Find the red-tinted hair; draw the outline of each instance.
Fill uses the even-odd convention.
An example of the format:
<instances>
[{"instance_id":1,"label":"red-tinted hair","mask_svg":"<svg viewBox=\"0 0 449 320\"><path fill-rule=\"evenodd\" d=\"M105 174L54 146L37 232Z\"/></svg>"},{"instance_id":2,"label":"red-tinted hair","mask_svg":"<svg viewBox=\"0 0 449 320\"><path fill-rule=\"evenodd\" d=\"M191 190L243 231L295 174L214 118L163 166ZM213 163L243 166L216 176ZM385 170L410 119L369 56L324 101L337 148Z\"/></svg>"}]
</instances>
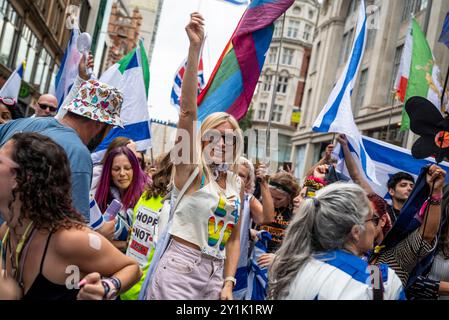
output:
<instances>
[{"instance_id":1,"label":"red-tinted hair","mask_svg":"<svg viewBox=\"0 0 449 320\"><path fill-rule=\"evenodd\" d=\"M382 228L384 235L390 230L392 226L391 221L389 218L387 210L387 205L388 205L384 199L378 195L374 193L371 193L367 195L367 196L371 203L373 204L376 214L381 218L385 215L387 215L387 221L384 227Z\"/></svg>"}]
</instances>

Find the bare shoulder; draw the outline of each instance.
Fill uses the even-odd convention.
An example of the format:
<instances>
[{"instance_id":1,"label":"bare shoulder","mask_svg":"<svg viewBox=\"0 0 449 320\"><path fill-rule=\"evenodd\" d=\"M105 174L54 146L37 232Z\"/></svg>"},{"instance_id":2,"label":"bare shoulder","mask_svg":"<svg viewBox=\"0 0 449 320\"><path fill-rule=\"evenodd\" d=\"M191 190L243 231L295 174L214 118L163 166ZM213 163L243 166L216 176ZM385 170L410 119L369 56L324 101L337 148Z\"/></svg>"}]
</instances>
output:
<instances>
[{"instance_id":1,"label":"bare shoulder","mask_svg":"<svg viewBox=\"0 0 449 320\"><path fill-rule=\"evenodd\" d=\"M55 250L61 254L68 255L72 255L86 253L92 249L100 250L102 243L102 236L94 231L86 227L82 227L78 228L75 227L68 229L63 228L54 233L53 238L54 238L53 245Z\"/></svg>"}]
</instances>

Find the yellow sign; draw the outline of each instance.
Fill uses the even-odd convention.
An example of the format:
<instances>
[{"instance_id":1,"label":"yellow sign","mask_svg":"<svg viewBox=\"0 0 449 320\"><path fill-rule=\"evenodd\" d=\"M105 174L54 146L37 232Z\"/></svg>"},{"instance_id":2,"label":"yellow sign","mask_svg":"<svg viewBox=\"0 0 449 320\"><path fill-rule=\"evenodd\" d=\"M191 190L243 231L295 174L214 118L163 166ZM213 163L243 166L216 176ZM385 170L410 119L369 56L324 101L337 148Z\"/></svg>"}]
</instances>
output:
<instances>
[{"instance_id":1,"label":"yellow sign","mask_svg":"<svg viewBox=\"0 0 449 320\"><path fill-rule=\"evenodd\" d=\"M301 112L299 111L293 111L292 114L291 121L292 123L296 123L299 124L300 122L301 116Z\"/></svg>"}]
</instances>

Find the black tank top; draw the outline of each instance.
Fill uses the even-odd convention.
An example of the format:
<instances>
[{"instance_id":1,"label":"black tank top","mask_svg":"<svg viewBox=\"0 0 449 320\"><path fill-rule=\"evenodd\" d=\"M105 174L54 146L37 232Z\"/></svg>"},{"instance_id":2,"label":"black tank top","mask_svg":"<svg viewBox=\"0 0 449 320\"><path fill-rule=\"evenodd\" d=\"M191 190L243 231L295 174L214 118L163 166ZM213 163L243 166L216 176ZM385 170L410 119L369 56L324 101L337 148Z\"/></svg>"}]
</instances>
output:
<instances>
[{"instance_id":1,"label":"black tank top","mask_svg":"<svg viewBox=\"0 0 449 320\"><path fill-rule=\"evenodd\" d=\"M64 285L56 284L50 281L44 276L42 272L45 259L50 239L53 233L54 232L50 232L45 247L41 261L39 273L35 279L33 283L27 292L23 297L23 300L76 300L77 295L79 291L78 289L69 289Z\"/></svg>"}]
</instances>

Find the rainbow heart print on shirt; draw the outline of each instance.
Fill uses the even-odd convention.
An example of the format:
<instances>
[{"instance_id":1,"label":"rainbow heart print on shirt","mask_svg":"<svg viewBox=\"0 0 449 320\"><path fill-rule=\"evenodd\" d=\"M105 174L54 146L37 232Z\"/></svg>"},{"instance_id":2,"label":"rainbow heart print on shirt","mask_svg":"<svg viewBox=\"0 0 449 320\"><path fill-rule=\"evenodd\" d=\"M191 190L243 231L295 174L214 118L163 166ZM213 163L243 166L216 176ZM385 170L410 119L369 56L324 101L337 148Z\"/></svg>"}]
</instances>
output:
<instances>
[{"instance_id":1,"label":"rainbow heart print on shirt","mask_svg":"<svg viewBox=\"0 0 449 320\"><path fill-rule=\"evenodd\" d=\"M218 203L213 215L210 216L208 220L208 245L211 247L215 247L219 242L219 249L220 251L224 250L225 246L231 235L234 227L238 220L238 215L240 202L237 200L232 201L228 201L224 196L220 195Z\"/></svg>"}]
</instances>

